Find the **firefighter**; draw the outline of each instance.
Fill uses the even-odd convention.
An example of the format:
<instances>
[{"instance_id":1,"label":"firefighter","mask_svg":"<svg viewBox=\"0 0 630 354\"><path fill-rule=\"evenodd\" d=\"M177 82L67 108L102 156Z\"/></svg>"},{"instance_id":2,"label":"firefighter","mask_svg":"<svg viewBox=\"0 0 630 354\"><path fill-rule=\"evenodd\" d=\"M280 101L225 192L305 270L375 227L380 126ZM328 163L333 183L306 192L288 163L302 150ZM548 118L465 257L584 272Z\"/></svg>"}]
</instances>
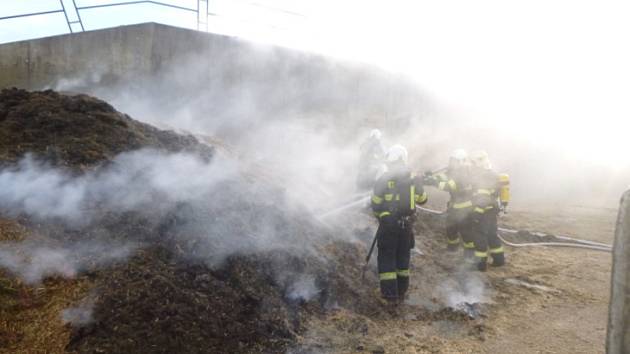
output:
<instances>
[{"instance_id":1,"label":"firefighter","mask_svg":"<svg viewBox=\"0 0 630 354\"><path fill-rule=\"evenodd\" d=\"M436 174L429 174L425 180L425 184L430 184L441 190L450 193L450 199L447 204L446 221L447 251L451 252L455 252L459 249L460 239L464 249L464 257L467 259L472 259L474 255L474 242L471 228L470 215L472 208L472 187L470 183L470 178L468 156L467 152L462 149L457 149L452 152L449 160L449 165L445 172L441 172Z\"/></svg>"},{"instance_id":2,"label":"firefighter","mask_svg":"<svg viewBox=\"0 0 630 354\"><path fill-rule=\"evenodd\" d=\"M382 135L379 129L373 129L370 134L367 140L361 145L360 150L359 171L357 179L357 185L359 189L363 190L372 188L379 175L383 173L383 160L386 152L382 142Z\"/></svg>"},{"instance_id":3,"label":"firefighter","mask_svg":"<svg viewBox=\"0 0 630 354\"><path fill-rule=\"evenodd\" d=\"M493 170L488 155L485 151L475 151L470 154L471 168L472 200L473 206L471 216L474 239L476 268L481 271L485 271L487 267L488 254L492 259L492 266L501 266L505 264L504 248L497 234L498 230L497 220L500 208L504 209L509 201L509 181L506 174L500 175Z\"/></svg>"},{"instance_id":4,"label":"firefighter","mask_svg":"<svg viewBox=\"0 0 630 354\"><path fill-rule=\"evenodd\" d=\"M393 145L386 154L386 160L388 171L377 180L371 200L372 209L379 222L376 238L378 253L377 259L381 293L385 299L394 303L404 299L405 294L409 286L409 275L410 251L415 245L413 226L415 206L426 203L427 197L422 184L422 179L413 175L407 166L407 151L402 145Z\"/></svg>"}]
</instances>

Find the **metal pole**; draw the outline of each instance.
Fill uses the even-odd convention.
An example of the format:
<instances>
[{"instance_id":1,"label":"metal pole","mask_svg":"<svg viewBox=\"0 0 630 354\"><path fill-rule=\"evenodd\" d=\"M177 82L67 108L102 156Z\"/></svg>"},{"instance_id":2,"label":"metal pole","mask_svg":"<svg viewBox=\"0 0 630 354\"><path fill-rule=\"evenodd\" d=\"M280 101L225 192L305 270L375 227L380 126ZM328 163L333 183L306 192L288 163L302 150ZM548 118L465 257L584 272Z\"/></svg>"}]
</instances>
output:
<instances>
[{"instance_id":1,"label":"metal pole","mask_svg":"<svg viewBox=\"0 0 630 354\"><path fill-rule=\"evenodd\" d=\"M60 13L64 11L62 10L51 10L53 11L48 11L33 13L24 14L7 16L3 17L0 17L0 21L3 20L17 18L35 16L49 14Z\"/></svg>"},{"instance_id":2,"label":"metal pole","mask_svg":"<svg viewBox=\"0 0 630 354\"><path fill-rule=\"evenodd\" d=\"M365 274L367 269L368 268L370 259L377 241L378 233L379 232L377 232L374 237L373 242L372 240L371 246L366 257L365 263L362 269L362 280L366 279L365 278Z\"/></svg>"},{"instance_id":3,"label":"metal pole","mask_svg":"<svg viewBox=\"0 0 630 354\"><path fill-rule=\"evenodd\" d=\"M75 11L77 15L78 21L80 25L83 32L85 31L80 14L78 7L77 9L76 1L74 0L72 0L74 5Z\"/></svg>"},{"instance_id":4,"label":"metal pole","mask_svg":"<svg viewBox=\"0 0 630 354\"><path fill-rule=\"evenodd\" d=\"M208 32L209 18L210 14L211 16L210 9L210 0L205 0L206 5L205 12L204 17L205 15L204 30L206 32Z\"/></svg>"},{"instance_id":5,"label":"metal pole","mask_svg":"<svg viewBox=\"0 0 630 354\"><path fill-rule=\"evenodd\" d=\"M63 0L60 0L60 4L61 4L64 15L67 22L67 23L70 33L73 33L73 31L68 17L67 14Z\"/></svg>"},{"instance_id":6,"label":"metal pole","mask_svg":"<svg viewBox=\"0 0 630 354\"><path fill-rule=\"evenodd\" d=\"M611 283L611 291L606 346L606 354L619 354L630 353L630 191L626 191L622 197L619 209L615 232L615 238L613 248L613 255Z\"/></svg>"},{"instance_id":7,"label":"metal pole","mask_svg":"<svg viewBox=\"0 0 630 354\"><path fill-rule=\"evenodd\" d=\"M77 7L78 10L83 10L100 8L116 6L128 5L145 4L151 4L156 5L173 8L192 12L196 12L196 9L191 8L164 3L158 1L146 0L140 0L136 1L130 1L114 3L98 5L86 6Z\"/></svg>"}]
</instances>

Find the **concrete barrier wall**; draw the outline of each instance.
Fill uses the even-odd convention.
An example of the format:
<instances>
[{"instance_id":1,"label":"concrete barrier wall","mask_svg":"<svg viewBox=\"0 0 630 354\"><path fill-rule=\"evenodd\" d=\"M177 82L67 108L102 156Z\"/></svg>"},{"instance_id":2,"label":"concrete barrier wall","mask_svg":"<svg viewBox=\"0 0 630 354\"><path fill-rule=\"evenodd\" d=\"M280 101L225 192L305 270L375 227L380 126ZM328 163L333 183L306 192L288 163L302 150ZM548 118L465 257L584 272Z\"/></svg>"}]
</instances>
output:
<instances>
[{"instance_id":1,"label":"concrete barrier wall","mask_svg":"<svg viewBox=\"0 0 630 354\"><path fill-rule=\"evenodd\" d=\"M606 351L609 354L621 354L630 353L630 190L623 195L620 205L615 233L615 238L613 250L613 266L611 282L611 297L610 301Z\"/></svg>"},{"instance_id":2,"label":"concrete barrier wall","mask_svg":"<svg viewBox=\"0 0 630 354\"><path fill-rule=\"evenodd\" d=\"M152 66L152 59L151 54L153 33L155 29L153 24L137 26L121 27L103 30L57 36L40 39L0 45L0 88L15 87L30 89L40 89L52 86L62 78L74 76L80 73L88 73L104 69L102 65L106 65L106 78L119 77L129 73L149 73Z\"/></svg>"},{"instance_id":3,"label":"concrete barrier wall","mask_svg":"<svg viewBox=\"0 0 630 354\"><path fill-rule=\"evenodd\" d=\"M365 124L397 126L404 126L411 116L418 114L423 102L417 88L402 78L366 65L335 60L321 56L279 47L260 45L229 37L148 23L0 45L0 88L15 86L28 89L40 89L49 88L89 93L114 102L117 107L134 115L135 103L148 101L157 114L175 115L174 106L193 105L200 111L214 115L217 119L240 120L255 114L266 118L290 114L296 116L307 114L344 117L339 123L349 125Z\"/></svg>"}]
</instances>

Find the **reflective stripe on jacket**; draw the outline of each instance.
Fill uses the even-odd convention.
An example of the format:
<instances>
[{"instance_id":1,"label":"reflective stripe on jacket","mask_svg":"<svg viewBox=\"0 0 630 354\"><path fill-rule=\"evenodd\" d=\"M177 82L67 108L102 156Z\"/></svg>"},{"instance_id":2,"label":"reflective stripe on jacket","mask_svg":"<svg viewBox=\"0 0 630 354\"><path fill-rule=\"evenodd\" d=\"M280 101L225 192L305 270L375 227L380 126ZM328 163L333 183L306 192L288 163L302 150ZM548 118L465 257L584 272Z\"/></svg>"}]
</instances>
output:
<instances>
[{"instance_id":1,"label":"reflective stripe on jacket","mask_svg":"<svg viewBox=\"0 0 630 354\"><path fill-rule=\"evenodd\" d=\"M420 178L413 176L407 168L398 172L387 172L376 182L371 200L371 205L376 217L380 219L386 216L392 215L397 218L410 215L415 211L416 205L421 205L427 202L428 198L423 186Z\"/></svg>"}]
</instances>

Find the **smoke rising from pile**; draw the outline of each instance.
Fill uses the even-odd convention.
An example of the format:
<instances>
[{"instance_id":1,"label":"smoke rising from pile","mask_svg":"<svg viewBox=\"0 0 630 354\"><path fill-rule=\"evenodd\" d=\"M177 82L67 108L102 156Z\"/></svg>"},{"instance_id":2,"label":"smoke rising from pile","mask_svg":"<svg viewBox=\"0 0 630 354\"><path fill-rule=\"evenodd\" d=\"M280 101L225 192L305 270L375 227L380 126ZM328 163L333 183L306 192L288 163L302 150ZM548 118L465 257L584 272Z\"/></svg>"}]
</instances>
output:
<instances>
[{"instance_id":1,"label":"smoke rising from pile","mask_svg":"<svg viewBox=\"0 0 630 354\"><path fill-rule=\"evenodd\" d=\"M4 243L0 245L0 267L5 268L22 279L29 284L36 284L46 277L51 276L59 276L65 278L73 278L83 271L90 268L102 267L115 262L127 259L135 251L135 246L131 244L119 245L110 243L92 242L83 242L62 247L58 246L45 246L29 242L15 244L11 243Z\"/></svg>"},{"instance_id":2,"label":"smoke rising from pile","mask_svg":"<svg viewBox=\"0 0 630 354\"><path fill-rule=\"evenodd\" d=\"M241 169L241 164L233 159L216 155L210 163L187 153L165 153L152 150L141 150L122 154L101 167L78 176L51 167L30 157L25 157L16 167L0 171L0 183L5 187L0 193L0 211L5 215L25 215L43 222L49 221L60 222L78 230L100 225L110 214L121 215L132 213L148 223L143 225L151 235L130 235L121 244L105 246L114 235L91 233L91 237L96 237L97 243L77 241L53 247L45 247L26 242L19 244L1 244L0 249L0 264L30 283L36 283L46 276L72 277L89 266L99 266L128 257L143 242L154 240L171 243L173 247L183 247L187 258L201 261L213 267L221 265L226 258L235 254L249 254L280 249L290 250L296 255L312 252L313 246L329 235L328 231L317 230L310 211L317 206L305 204L305 199L322 192L313 186L298 184L285 189L285 180L273 174L265 175L266 168L257 176L254 171ZM287 296L296 299L306 299L316 295L318 291L313 282L296 276L290 281L282 281L289 289ZM342 231L334 234L336 238L352 238L352 233ZM295 178L284 173L283 178Z\"/></svg>"},{"instance_id":3,"label":"smoke rising from pile","mask_svg":"<svg viewBox=\"0 0 630 354\"><path fill-rule=\"evenodd\" d=\"M443 296L439 298L446 299L446 306L456 309L463 304L472 304L484 302L486 301L486 288L481 278L475 272L466 272L466 275L457 276L453 279L446 281L438 288L438 292Z\"/></svg>"},{"instance_id":4,"label":"smoke rising from pile","mask_svg":"<svg viewBox=\"0 0 630 354\"><path fill-rule=\"evenodd\" d=\"M190 154L166 154L150 150L145 150L118 155L108 167L76 177L57 169L53 169L29 157L22 160L16 168L0 171L0 184L6 187L0 191L0 207L6 215L23 213L40 218L58 217L75 223L88 221L94 211L101 209L123 211L147 209L159 210L162 203L174 203L193 199L205 194L218 183L237 176L236 165L224 159L209 165Z\"/></svg>"},{"instance_id":5,"label":"smoke rising from pile","mask_svg":"<svg viewBox=\"0 0 630 354\"><path fill-rule=\"evenodd\" d=\"M279 176L287 179L287 186L308 185L332 194L348 192L350 185L340 186L331 180L346 181L343 171L356 175L356 149L371 127L383 130L388 144L401 143L409 148L412 166L420 171L442 167L447 163L450 151L457 148L487 150L496 168L512 176L514 201L511 205L564 204L603 206L616 205L619 195L628 185L630 167L621 163L612 164L610 158L617 150L602 151L600 140L616 141L621 127L608 137L603 133L598 136L598 142L582 143L571 128L579 128L581 136L590 127L564 116L552 117L543 109L525 114L519 110L539 103L521 104L518 110L506 110L503 101L515 99L504 92L496 101L501 113L487 114L476 105L469 105L471 98L488 105L484 92L484 81L477 78L467 86L470 96L463 95L460 84L454 83L450 91L429 72L436 65L416 65L423 75L395 74L358 64L348 65L300 52L289 52L274 48L235 41L221 51L217 50L199 55L183 54L153 77L138 77L109 85L105 82L93 83L94 75L88 72L82 80L66 80L59 88L86 91L106 99L135 118L155 125L216 137L234 150L242 158L274 168ZM595 144L587 155L584 146ZM600 159L594 158L591 150L599 152ZM413 76L418 85L408 81ZM592 122L601 118L591 115ZM439 86L436 92L430 84Z\"/></svg>"},{"instance_id":6,"label":"smoke rising from pile","mask_svg":"<svg viewBox=\"0 0 630 354\"><path fill-rule=\"evenodd\" d=\"M452 277L445 280L436 288L437 297L443 299L445 306L458 310L466 310L466 306L481 303L487 303L491 297L488 293L490 289L487 289L483 279L479 273L466 270L464 265Z\"/></svg>"},{"instance_id":7,"label":"smoke rising from pile","mask_svg":"<svg viewBox=\"0 0 630 354\"><path fill-rule=\"evenodd\" d=\"M411 166L419 171L443 167L451 150L458 147L487 149L497 169L512 176L513 205L527 198L531 200L593 202L593 196L616 200L620 182L602 181L599 166L562 160L551 145L524 143L503 131L502 126L471 111L463 115L461 108L440 96L441 102L398 75L364 66L344 64L308 54L228 40L215 42L218 47L199 55L183 54L158 67L153 77L131 74L127 77L113 77L105 63L92 63L97 70L59 81L53 88L89 92L108 101L135 118L155 125L214 137L222 143L234 159L224 159L205 164L185 155L163 155L154 152L130 153L116 158L110 167L81 177L73 177L47 168L29 159L22 162L19 170L0 172L0 183L11 187L0 190L0 206L8 213L25 213L42 218L60 217L74 224L89 221L95 208L126 211L152 209L158 214L178 203L188 203L188 208L179 208L176 219L180 238L197 240L203 235L198 257L230 254L239 250L251 251L273 248L291 237L281 223L260 220L269 216L261 213L262 205L281 206L279 214L291 217L329 210L355 192L359 143L371 128L383 129L387 145L401 143L409 147ZM247 182L248 174L278 189L264 191ZM245 208L234 201L258 200ZM215 264L224 258L216 256L208 262ZM224 237L237 232L238 238Z\"/></svg>"},{"instance_id":8,"label":"smoke rising from pile","mask_svg":"<svg viewBox=\"0 0 630 354\"><path fill-rule=\"evenodd\" d=\"M94 301L91 299L86 299L76 306L68 308L62 311L61 316L62 322L65 324L69 324L75 327L82 327L92 323L93 319L94 305Z\"/></svg>"}]
</instances>

